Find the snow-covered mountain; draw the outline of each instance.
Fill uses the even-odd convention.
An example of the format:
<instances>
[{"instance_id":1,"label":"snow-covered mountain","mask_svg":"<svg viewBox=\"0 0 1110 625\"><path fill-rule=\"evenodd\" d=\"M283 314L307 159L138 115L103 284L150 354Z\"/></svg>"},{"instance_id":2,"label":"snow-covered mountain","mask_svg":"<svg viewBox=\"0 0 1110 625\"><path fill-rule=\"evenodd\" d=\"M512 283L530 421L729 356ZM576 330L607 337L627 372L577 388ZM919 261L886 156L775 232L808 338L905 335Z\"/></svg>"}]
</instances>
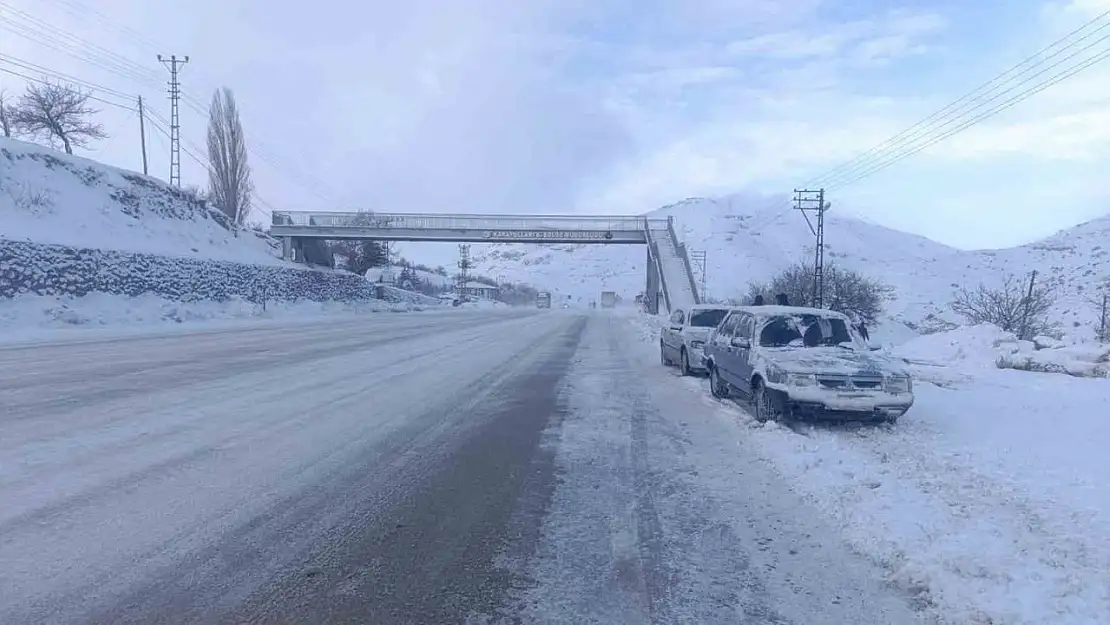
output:
<instances>
[{"instance_id":1,"label":"snow-covered mountain","mask_svg":"<svg viewBox=\"0 0 1110 625\"><path fill-rule=\"evenodd\" d=\"M1100 282L1110 276L1110 217L1097 219L1031 244L1003 250L962 251L928 239L841 214L834 209L826 213L826 260L879 279L893 287L896 295L886 311L893 320L917 324L931 315L959 322L947 308L956 289L984 283L995 286L1009 274L1024 280L1035 269L1040 278L1057 287L1060 300L1053 314L1067 334L1090 337L1099 310L1087 301ZM693 198L649 212L651 218L674 217L678 234L691 250L706 251L707 285L711 298L742 297L750 281L763 280L792 263L812 258L814 237L800 213L789 209L789 199L741 194L717 199ZM549 285L575 297L594 298L600 290L615 290L629 298L644 289L646 253L641 246L549 245L500 244L491 246L475 255L479 271L505 275L514 280Z\"/></svg>"}]
</instances>

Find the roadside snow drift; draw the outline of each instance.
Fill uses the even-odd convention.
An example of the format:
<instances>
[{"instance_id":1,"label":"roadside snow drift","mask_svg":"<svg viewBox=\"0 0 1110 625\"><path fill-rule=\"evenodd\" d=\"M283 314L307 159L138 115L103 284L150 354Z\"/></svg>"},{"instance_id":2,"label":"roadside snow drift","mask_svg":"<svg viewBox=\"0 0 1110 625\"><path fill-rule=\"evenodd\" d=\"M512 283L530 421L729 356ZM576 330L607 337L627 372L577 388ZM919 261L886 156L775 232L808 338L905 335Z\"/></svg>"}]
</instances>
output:
<instances>
[{"instance_id":1,"label":"roadside snow drift","mask_svg":"<svg viewBox=\"0 0 1110 625\"><path fill-rule=\"evenodd\" d=\"M190 195L157 179L28 143L0 137L0 239L80 247L260 264L280 264L273 241L257 232L243 231L237 236L229 230L226 218L218 211L208 207Z\"/></svg>"},{"instance_id":2,"label":"roadside snow drift","mask_svg":"<svg viewBox=\"0 0 1110 625\"><path fill-rule=\"evenodd\" d=\"M981 324L928 335L911 340L895 348L891 353L918 367L918 373L928 379L936 372L935 367L952 367L974 369L1000 368L1065 374L1081 377L1107 378L1110 370L1110 345L1091 343L1069 345L1046 337L1039 337L1034 341L1020 341L1012 334L990 324Z\"/></svg>"},{"instance_id":3,"label":"roadside snow drift","mask_svg":"<svg viewBox=\"0 0 1110 625\"><path fill-rule=\"evenodd\" d=\"M741 420L763 456L803 494L834 520L854 548L887 568L892 582L916 595L921 605L953 625L1106 625L1110 614L1110 492L1105 483L1110 471L1110 380L998 368L999 354L1025 354L1033 358L1051 358L1041 354L1079 353L1080 348L1035 349L988 325L918 338L893 352L907 359L915 378L916 405L893 427L782 426L757 424L741 405L709 399L704 379L673 379L704 400L707 412L725 420ZM638 321L645 367L658 362L656 319Z\"/></svg>"}]
</instances>

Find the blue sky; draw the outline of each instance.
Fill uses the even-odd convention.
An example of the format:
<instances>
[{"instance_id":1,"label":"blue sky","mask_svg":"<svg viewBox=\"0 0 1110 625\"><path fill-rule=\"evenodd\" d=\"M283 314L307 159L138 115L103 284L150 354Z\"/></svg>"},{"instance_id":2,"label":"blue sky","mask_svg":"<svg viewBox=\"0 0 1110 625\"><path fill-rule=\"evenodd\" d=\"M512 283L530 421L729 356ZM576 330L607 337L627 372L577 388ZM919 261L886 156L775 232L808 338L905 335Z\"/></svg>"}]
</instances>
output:
<instances>
[{"instance_id":1,"label":"blue sky","mask_svg":"<svg viewBox=\"0 0 1110 625\"><path fill-rule=\"evenodd\" d=\"M142 94L163 117L168 113L155 54L190 54L182 81L193 103L206 103L217 86L228 85L237 93L254 154L258 191L268 205L292 209L358 208L437 212L640 212L686 197L755 189L777 195L810 181L915 122L1110 6L1110 0L1017 1L1004 3L787 0L459 0L264 2L260 0L0 0L0 52L109 88L99 95L115 103ZM851 186L829 188L835 209L962 247L996 247L1022 243L1109 211L1104 183L1110 137L1110 68L1100 65L1000 115ZM126 110L105 104L102 118L112 137L88 155L123 167L139 168L137 118ZM184 142L203 156L204 117L189 106L183 109ZM166 143L155 129L150 142L152 174L164 176ZM203 170L186 155L183 167L185 182L203 183ZM23 81L0 73L0 86L17 93Z\"/></svg>"}]
</instances>

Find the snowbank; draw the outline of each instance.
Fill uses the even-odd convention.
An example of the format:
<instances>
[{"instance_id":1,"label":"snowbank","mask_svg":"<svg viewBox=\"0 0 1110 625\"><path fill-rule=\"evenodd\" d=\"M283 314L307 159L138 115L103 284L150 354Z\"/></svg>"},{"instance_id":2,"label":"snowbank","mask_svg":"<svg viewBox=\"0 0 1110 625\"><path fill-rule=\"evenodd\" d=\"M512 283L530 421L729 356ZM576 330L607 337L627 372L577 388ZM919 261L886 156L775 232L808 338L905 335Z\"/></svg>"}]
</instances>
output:
<instances>
[{"instance_id":1,"label":"snowbank","mask_svg":"<svg viewBox=\"0 0 1110 625\"><path fill-rule=\"evenodd\" d=\"M90 336L100 329L113 331L123 329L139 332L170 326L233 321L255 322L267 320L283 320L306 319L326 315L330 317L383 312L419 312L433 308L406 302L390 302L378 300L334 301L318 301L304 300L268 302L264 305L235 297L223 301L205 300L186 302L177 301L150 294L133 297L101 293L93 293L82 297L27 295L0 299L0 344L65 337Z\"/></svg>"},{"instance_id":2,"label":"snowbank","mask_svg":"<svg viewBox=\"0 0 1110 625\"><path fill-rule=\"evenodd\" d=\"M1015 336L991 324L982 324L962 327L949 331L930 334L910 340L894 348L892 354L915 364L953 366L979 368L995 368L998 354L1012 352L1021 348Z\"/></svg>"},{"instance_id":3,"label":"snowbank","mask_svg":"<svg viewBox=\"0 0 1110 625\"><path fill-rule=\"evenodd\" d=\"M846 537L857 549L890 568L892 580L947 617L949 622L1000 625L1044 623L1093 624L1110 622L1110 541L1110 495L1103 483L1110 470L1110 457L1103 446L1110 437L1110 387L1106 382L1058 376L1033 377L1021 372L979 369L961 389L918 384L916 406L892 429L839 430L835 428L802 427L803 436L781 426L752 424L753 434L782 473L794 480L799 489L844 527Z\"/></svg>"},{"instance_id":4,"label":"snowbank","mask_svg":"<svg viewBox=\"0 0 1110 625\"><path fill-rule=\"evenodd\" d=\"M911 340L893 349L891 353L916 366L926 380L934 373L927 368L942 366L977 370L995 368L1051 373L1061 373L1081 377L1107 377L1110 370L1110 346L1095 344L1068 345L1060 341L1046 337L1038 337L1033 341L1020 341L1012 334L988 323L928 335Z\"/></svg>"},{"instance_id":5,"label":"snowbank","mask_svg":"<svg viewBox=\"0 0 1110 625\"><path fill-rule=\"evenodd\" d=\"M222 214L207 207L186 193L159 180L32 144L0 137L0 239L153 254L264 264L281 264L273 239L249 230L235 237Z\"/></svg>"},{"instance_id":6,"label":"snowbank","mask_svg":"<svg viewBox=\"0 0 1110 625\"><path fill-rule=\"evenodd\" d=\"M998 349L1026 348L995 328L979 327L919 338L897 351L921 360L920 370L934 372L916 385L917 403L894 427L778 426L757 424L740 405L710 402L718 418L743 421L759 450L802 494L843 528L845 539L858 551L886 567L892 582L911 593L925 610L953 625L1104 625L1110 621L1110 511L1110 490L1104 486L1110 463L1105 447L1110 435L1110 381L997 369ZM653 346L658 335L648 336L653 320L637 321L645 364L658 362ZM708 394L703 380L674 379L704 401Z\"/></svg>"}]
</instances>

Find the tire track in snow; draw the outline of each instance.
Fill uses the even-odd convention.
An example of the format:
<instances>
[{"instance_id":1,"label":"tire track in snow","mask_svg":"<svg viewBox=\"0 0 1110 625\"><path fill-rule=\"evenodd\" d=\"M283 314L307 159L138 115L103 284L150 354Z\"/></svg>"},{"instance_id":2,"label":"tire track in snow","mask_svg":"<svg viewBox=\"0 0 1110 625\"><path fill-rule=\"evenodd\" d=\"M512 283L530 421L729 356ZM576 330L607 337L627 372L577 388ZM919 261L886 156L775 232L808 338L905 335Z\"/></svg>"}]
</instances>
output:
<instances>
[{"instance_id":1,"label":"tire track in snow","mask_svg":"<svg viewBox=\"0 0 1110 625\"><path fill-rule=\"evenodd\" d=\"M696 473L685 459L691 443L660 414L643 382L630 364L626 344L617 326L622 322L608 315L593 315L563 389L566 416L559 427L548 432L547 439L555 454L560 477L541 531L540 547L532 559L506 553L503 565L527 583L509 595L512 599L498 615L472 621L490 623L642 624L647 623L750 623L758 625L785 623L773 610L745 553L743 544L727 522L704 503L704 495L696 487Z\"/></svg>"}]
</instances>

